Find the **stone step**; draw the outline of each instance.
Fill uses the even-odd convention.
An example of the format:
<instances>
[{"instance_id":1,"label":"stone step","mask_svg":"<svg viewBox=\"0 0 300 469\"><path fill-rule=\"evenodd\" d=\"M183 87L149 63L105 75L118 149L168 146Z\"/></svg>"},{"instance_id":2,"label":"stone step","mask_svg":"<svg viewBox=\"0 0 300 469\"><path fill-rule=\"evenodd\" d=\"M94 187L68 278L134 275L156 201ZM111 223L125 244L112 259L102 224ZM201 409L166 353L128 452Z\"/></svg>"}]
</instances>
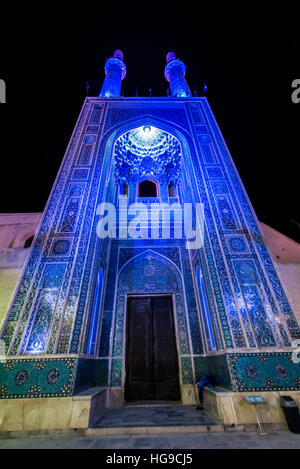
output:
<instances>
[{"instance_id":1,"label":"stone step","mask_svg":"<svg viewBox=\"0 0 300 469\"><path fill-rule=\"evenodd\" d=\"M85 434L90 436L119 435L149 434L172 434L179 433L177 434L190 433L209 433L224 432L224 425L214 424L212 425L181 425L175 426L169 425L161 426L147 426L129 427L131 426L123 427L110 427L90 428L86 429Z\"/></svg>"},{"instance_id":2,"label":"stone step","mask_svg":"<svg viewBox=\"0 0 300 469\"><path fill-rule=\"evenodd\" d=\"M151 401L144 401L143 403L139 402L131 403L124 406L106 409L96 423L91 427L86 430L86 435L123 435L146 434L166 434L185 433L224 432L224 426L219 424L211 415L204 410L200 410L195 406L190 405L186 406L180 405L180 402L173 401L171 405L164 401L156 401L156 405Z\"/></svg>"},{"instance_id":3,"label":"stone step","mask_svg":"<svg viewBox=\"0 0 300 469\"><path fill-rule=\"evenodd\" d=\"M159 405L154 405L150 401L141 405L130 405L107 408L102 413L97 421L95 421L91 427L96 428L147 428L169 427L180 428L187 427L191 430L191 427L211 427L219 424L209 413L204 410L197 410L197 406L187 405L169 405L162 401Z\"/></svg>"}]
</instances>

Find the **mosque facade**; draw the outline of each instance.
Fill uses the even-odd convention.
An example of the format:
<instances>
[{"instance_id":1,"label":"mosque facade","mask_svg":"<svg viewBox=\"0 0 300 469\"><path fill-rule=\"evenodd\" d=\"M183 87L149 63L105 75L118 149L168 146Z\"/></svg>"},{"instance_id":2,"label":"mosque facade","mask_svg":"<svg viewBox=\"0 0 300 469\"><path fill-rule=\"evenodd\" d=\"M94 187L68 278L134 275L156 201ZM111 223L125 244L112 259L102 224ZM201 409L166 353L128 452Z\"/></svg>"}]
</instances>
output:
<instances>
[{"instance_id":1,"label":"mosque facade","mask_svg":"<svg viewBox=\"0 0 300 469\"><path fill-rule=\"evenodd\" d=\"M295 356L297 341L300 337L299 325L262 234L262 230L206 97L193 97L185 78L185 65L172 53L168 54L164 75L170 86L170 97L120 97L121 82L127 74L122 52L117 50L105 65L106 76L99 97L86 97L37 230L1 332L1 340L5 348L5 360L0 361L0 399L70 397L92 387L108 389L120 402L151 401L180 401L184 404L197 403L197 381L204 375L211 376L216 386L233 393L296 391L300 389L300 365Z\"/></svg>"}]
</instances>

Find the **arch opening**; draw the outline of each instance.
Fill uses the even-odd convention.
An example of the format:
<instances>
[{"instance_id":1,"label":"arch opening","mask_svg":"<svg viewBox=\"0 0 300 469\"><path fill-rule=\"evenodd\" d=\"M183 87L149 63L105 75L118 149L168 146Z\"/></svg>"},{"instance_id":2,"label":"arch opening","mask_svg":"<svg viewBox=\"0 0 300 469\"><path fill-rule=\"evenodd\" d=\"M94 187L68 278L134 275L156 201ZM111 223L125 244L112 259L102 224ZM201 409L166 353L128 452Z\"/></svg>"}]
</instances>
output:
<instances>
[{"instance_id":1,"label":"arch opening","mask_svg":"<svg viewBox=\"0 0 300 469\"><path fill-rule=\"evenodd\" d=\"M31 245L33 241L34 237L34 235L31 236L25 240L24 247L25 248L29 248Z\"/></svg>"},{"instance_id":2,"label":"arch opening","mask_svg":"<svg viewBox=\"0 0 300 469\"><path fill-rule=\"evenodd\" d=\"M149 180L145 180L141 182L140 181L138 188L138 196L141 197L158 197L158 189L157 184L153 181Z\"/></svg>"}]
</instances>

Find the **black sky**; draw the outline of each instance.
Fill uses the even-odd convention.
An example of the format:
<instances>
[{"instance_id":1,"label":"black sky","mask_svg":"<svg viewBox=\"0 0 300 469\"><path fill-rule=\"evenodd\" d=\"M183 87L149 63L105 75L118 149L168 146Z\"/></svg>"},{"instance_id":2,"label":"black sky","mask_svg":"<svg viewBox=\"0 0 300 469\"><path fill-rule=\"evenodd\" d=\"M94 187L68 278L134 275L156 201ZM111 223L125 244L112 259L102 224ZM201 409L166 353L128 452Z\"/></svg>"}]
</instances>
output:
<instances>
[{"instance_id":1,"label":"black sky","mask_svg":"<svg viewBox=\"0 0 300 469\"><path fill-rule=\"evenodd\" d=\"M138 87L139 96L148 96L150 87L154 96L166 96L167 84L163 74L166 53L171 50L187 65L186 78L191 89L201 95L204 81L208 87L208 99L259 220L300 242L300 229L291 219L300 222L299 198L299 143L300 106L291 102L291 81L300 77L299 62L299 38L297 17L287 5L276 11L248 1L238 2L140 2L136 4L129 2L87 2L73 3L44 1L40 2L20 2L1 12L0 49L0 78L7 82L7 103L0 106L0 119L1 189L0 212L41 212L45 205L86 94L85 84L88 79L90 85L89 96L98 96L103 79L105 59L112 55L115 48L123 51L127 69L123 90L125 96L134 96Z\"/></svg>"}]
</instances>

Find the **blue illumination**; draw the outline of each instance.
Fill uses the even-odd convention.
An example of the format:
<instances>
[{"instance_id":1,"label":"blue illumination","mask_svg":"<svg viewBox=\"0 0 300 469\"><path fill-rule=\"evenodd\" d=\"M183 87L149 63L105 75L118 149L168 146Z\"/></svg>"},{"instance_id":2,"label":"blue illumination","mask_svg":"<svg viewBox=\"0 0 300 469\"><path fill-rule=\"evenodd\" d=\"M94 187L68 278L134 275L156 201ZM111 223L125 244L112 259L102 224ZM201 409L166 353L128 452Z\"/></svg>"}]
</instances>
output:
<instances>
[{"instance_id":1,"label":"blue illumination","mask_svg":"<svg viewBox=\"0 0 300 469\"><path fill-rule=\"evenodd\" d=\"M87 354L93 355L95 351L96 340L101 308L101 303L103 287L103 270L104 269L100 268L97 279L96 291L95 296L92 314L92 318L91 322Z\"/></svg>"},{"instance_id":2,"label":"blue illumination","mask_svg":"<svg viewBox=\"0 0 300 469\"><path fill-rule=\"evenodd\" d=\"M211 347L212 350L215 350L216 348L214 337L213 329L211 321L209 308L207 298L205 286L203 276L200 268L197 264L196 269L196 275L198 288L201 306L202 306L202 310L204 310L206 322L208 326L209 340Z\"/></svg>"},{"instance_id":3,"label":"blue illumination","mask_svg":"<svg viewBox=\"0 0 300 469\"><path fill-rule=\"evenodd\" d=\"M123 53L118 50L114 52L114 56L108 59L105 65L105 69L106 77L103 83L99 96L102 97L120 97L121 87L121 83L124 78L126 74L126 67L123 61Z\"/></svg>"},{"instance_id":4,"label":"blue illumination","mask_svg":"<svg viewBox=\"0 0 300 469\"><path fill-rule=\"evenodd\" d=\"M31 333L31 335L27 345L27 354L33 354L43 353L46 351L51 325L52 317L56 306L59 289L54 287L55 288L44 288L41 294L40 299ZM47 285L54 285L55 283L59 283L59 275L63 270L50 266L46 269L45 269L49 276L44 282L49 284Z\"/></svg>"},{"instance_id":5,"label":"blue illumination","mask_svg":"<svg viewBox=\"0 0 300 469\"><path fill-rule=\"evenodd\" d=\"M162 97L118 98L125 71L123 57L119 50L106 64L106 77L100 98L90 96L86 99L63 161L63 169L59 174L41 221L1 334L8 360L0 365L0 398L21 397L70 396L81 387L93 385L95 368L77 366L80 352L86 354L90 361L96 358L99 369L99 385L122 387L125 381L126 359L126 312L128 295L172 295L174 299L174 325L183 387L195 383L205 366L212 361L217 383L235 391L296 389L300 384L300 369L290 362L292 339L300 338L299 323L291 308L264 242L258 222L206 98L191 97L185 78L185 65L171 53L165 71L174 98ZM154 182L157 188L146 195L141 184L146 180ZM113 209L106 217L109 227L103 223L102 202ZM191 244L186 242L187 234L195 230L199 234ZM52 386L58 368L62 380ZM205 213L194 205L201 201ZM198 245L199 249L188 252L187 248ZM24 381L28 370L28 381L22 386L22 372ZM107 233L107 238L99 239L100 232ZM30 360L20 360L20 356L31 356ZM16 364L19 370L11 369Z\"/></svg>"},{"instance_id":6,"label":"blue illumination","mask_svg":"<svg viewBox=\"0 0 300 469\"><path fill-rule=\"evenodd\" d=\"M29 348L28 351L28 353L33 354L39 354L44 352L44 345L43 341L39 339L36 339L32 342L30 350Z\"/></svg>"},{"instance_id":7,"label":"blue illumination","mask_svg":"<svg viewBox=\"0 0 300 469\"><path fill-rule=\"evenodd\" d=\"M114 147L115 167L116 175L121 179L126 179L128 183L146 176L154 176L161 181L176 180L180 172L180 164L182 155L179 141L172 135L153 126L147 125L143 125L121 135L116 142Z\"/></svg>"},{"instance_id":8,"label":"blue illumination","mask_svg":"<svg viewBox=\"0 0 300 469\"><path fill-rule=\"evenodd\" d=\"M183 97L192 96L190 90L184 77L185 76L186 68L185 64L177 58L173 52L169 52L167 55L167 64L165 68L165 77L170 84L171 92L172 97Z\"/></svg>"}]
</instances>

